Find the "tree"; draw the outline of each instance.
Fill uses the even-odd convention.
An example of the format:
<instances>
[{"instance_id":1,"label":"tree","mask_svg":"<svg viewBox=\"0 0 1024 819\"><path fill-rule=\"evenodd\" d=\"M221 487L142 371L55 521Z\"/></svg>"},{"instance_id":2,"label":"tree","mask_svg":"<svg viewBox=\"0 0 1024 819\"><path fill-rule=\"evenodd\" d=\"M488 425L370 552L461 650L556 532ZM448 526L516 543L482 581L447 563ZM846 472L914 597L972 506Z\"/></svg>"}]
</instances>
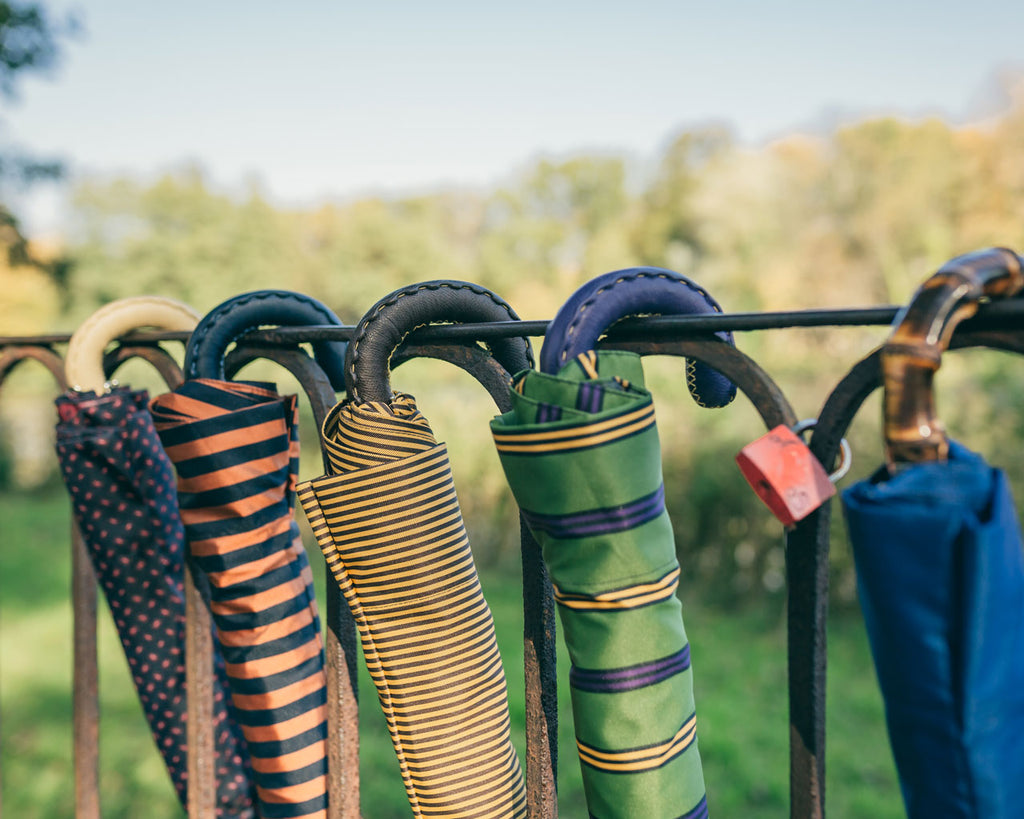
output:
<instances>
[{"instance_id":1,"label":"tree","mask_svg":"<svg viewBox=\"0 0 1024 819\"><path fill-rule=\"evenodd\" d=\"M0 0L0 98L10 102L18 98L18 83L27 74L49 72L60 62L62 39L76 32L80 26L75 18L54 19L40 3L12 3ZM3 120L0 120L0 249L6 249L11 265L33 264L46 270L59 280L66 272L66 264L55 266L33 257L16 217L4 201L8 185L29 185L40 180L60 178L64 170L60 161L32 156L9 144L3 136Z\"/></svg>"}]
</instances>

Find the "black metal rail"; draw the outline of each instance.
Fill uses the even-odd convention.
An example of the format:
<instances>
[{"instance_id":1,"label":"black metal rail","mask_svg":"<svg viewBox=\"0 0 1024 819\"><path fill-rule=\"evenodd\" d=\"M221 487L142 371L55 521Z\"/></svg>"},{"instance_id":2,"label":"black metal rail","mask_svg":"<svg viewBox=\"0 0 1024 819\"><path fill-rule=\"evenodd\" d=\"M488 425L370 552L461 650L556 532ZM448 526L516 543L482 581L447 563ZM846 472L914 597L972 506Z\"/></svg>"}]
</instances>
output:
<instances>
[{"instance_id":1,"label":"black metal rail","mask_svg":"<svg viewBox=\"0 0 1024 819\"><path fill-rule=\"evenodd\" d=\"M826 505L787 532L788 675L791 739L790 768L791 818L822 819L825 814L825 697L830 505ZM603 344L645 355L663 354L698 359L726 374L750 400L767 427L796 423L797 417L781 389L753 359L708 335L721 330L750 331L813 327L888 326L900 309L888 307L675 317L646 317L621 321L609 333ZM528 760L531 817L550 819L558 815L555 797L555 696L549 685L554 676L554 625L549 586L536 544L524 529L523 544ZM73 601L75 620L75 708L76 816L99 817L97 756L96 601L95 579L77 534L73 532ZM355 678L355 634L351 618L338 593L329 594L327 647L331 702L331 819L359 818L358 743ZM413 331L392 358L392 366L420 357L443 359L471 373L503 409L504 374L495 371L492 358L479 355L475 343L489 339L544 335L547 321L510 321L501 323L436 325ZM298 377L319 423L333 403L334 394L327 379L312 360L296 351L297 344L319 340L349 340L355 328L315 326L252 331L226 362L230 374L256 356L276 361ZM827 469L836 459L841 439L864 400L881 383L877 350L852 368L825 399L809 446ZM982 346L1024 353L1024 299L983 305L975 317L963 323L952 343L954 347ZM52 348L68 342L68 334L0 338L0 387L13 368L32 359L52 372L58 389L65 390L61 357ZM132 333L105 357L108 375L132 357L148 359L171 387L181 379L179 368L161 344L188 340L188 333ZM196 654L209 651L209 619L194 618L189 629L196 646L190 653L190 680L212 673ZM196 768L197 797L189 804L189 817L213 817L212 788ZM197 704L190 730L190 748L209 746L208 710ZM191 600L190 616L203 607Z\"/></svg>"}]
</instances>

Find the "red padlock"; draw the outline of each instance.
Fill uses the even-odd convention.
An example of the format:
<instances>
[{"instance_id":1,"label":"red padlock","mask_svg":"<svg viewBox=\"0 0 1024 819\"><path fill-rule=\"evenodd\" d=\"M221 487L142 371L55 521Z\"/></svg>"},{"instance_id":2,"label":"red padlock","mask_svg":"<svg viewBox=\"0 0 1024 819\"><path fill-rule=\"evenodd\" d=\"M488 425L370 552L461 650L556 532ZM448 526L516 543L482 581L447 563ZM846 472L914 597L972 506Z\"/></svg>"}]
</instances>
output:
<instances>
[{"instance_id":1,"label":"red padlock","mask_svg":"<svg viewBox=\"0 0 1024 819\"><path fill-rule=\"evenodd\" d=\"M779 425L765 435L744 447L735 458L742 473L755 492L785 526L791 526L811 513L837 492L824 468L800 437L786 425Z\"/></svg>"}]
</instances>

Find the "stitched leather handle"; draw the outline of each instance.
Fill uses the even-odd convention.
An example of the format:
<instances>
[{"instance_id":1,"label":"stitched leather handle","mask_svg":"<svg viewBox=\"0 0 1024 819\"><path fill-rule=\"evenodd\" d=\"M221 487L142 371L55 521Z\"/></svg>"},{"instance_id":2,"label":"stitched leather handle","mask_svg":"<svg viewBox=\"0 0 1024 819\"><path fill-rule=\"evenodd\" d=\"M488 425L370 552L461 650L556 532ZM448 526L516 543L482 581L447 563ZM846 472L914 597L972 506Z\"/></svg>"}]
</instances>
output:
<instances>
[{"instance_id":1,"label":"stitched leather handle","mask_svg":"<svg viewBox=\"0 0 1024 819\"><path fill-rule=\"evenodd\" d=\"M239 295L224 302L209 312L200 322L193 333L186 350L184 373L187 378L208 378L224 380L224 357L228 347L248 331L264 326L340 325L342 321L327 307L315 299L295 292L282 290L262 290ZM346 343L341 341L322 341L313 343L314 358L327 375L335 391L345 390L344 369Z\"/></svg>"},{"instance_id":2,"label":"stitched leather handle","mask_svg":"<svg viewBox=\"0 0 1024 819\"><path fill-rule=\"evenodd\" d=\"M389 402L393 396L390 384L390 357L410 332L419 327L436 323L488 322L518 320L518 316L507 302L486 288L469 282L437 280L409 286L397 290L382 299L367 312L358 324L346 356L346 372L352 399L365 402ZM511 374L533 367L532 351L527 339L519 338L490 340L486 345L493 357Z\"/></svg>"},{"instance_id":3,"label":"stitched leather handle","mask_svg":"<svg viewBox=\"0 0 1024 819\"><path fill-rule=\"evenodd\" d=\"M70 339L65 362L65 373L68 384L76 391L105 392L107 381L103 367L103 352L110 342L134 330L148 328L170 331L192 331L200 320L200 315L189 306L172 299L152 296L127 297L110 303L95 312L81 324Z\"/></svg>"},{"instance_id":4,"label":"stitched leather handle","mask_svg":"<svg viewBox=\"0 0 1024 819\"><path fill-rule=\"evenodd\" d=\"M721 308L708 292L686 277L673 271L652 267L637 267L611 272L594 278L575 291L558 312L549 326L540 355L540 368L542 372L554 374L567 362L579 354L595 348L599 337L619 319L642 314L675 315L722 312ZM727 405L736 395L736 386L719 372L704 364L687 359L688 387L693 398L700 406L719 407ZM723 331L714 335L733 345L732 332Z\"/></svg>"}]
</instances>

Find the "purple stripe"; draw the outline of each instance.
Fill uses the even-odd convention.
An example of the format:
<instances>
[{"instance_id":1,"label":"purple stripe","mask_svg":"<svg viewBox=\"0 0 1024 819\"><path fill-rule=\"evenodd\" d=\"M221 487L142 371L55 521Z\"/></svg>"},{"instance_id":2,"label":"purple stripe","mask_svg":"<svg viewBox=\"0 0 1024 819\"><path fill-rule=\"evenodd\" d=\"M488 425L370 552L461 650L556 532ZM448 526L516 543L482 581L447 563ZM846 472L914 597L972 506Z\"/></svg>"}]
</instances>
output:
<instances>
[{"instance_id":1,"label":"purple stripe","mask_svg":"<svg viewBox=\"0 0 1024 819\"><path fill-rule=\"evenodd\" d=\"M574 689L596 693L618 693L637 689L659 683L690 668L690 652L688 644L680 652L658 660L640 665L604 671L596 670L582 670L574 667L570 669L570 684Z\"/></svg>"},{"instance_id":2,"label":"purple stripe","mask_svg":"<svg viewBox=\"0 0 1024 819\"><path fill-rule=\"evenodd\" d=\"M601 684L589 683L581 685L571 679L570 683L571 688L592 693L622 693L654 685L669 679L687 669L689 665L680 664L662 669L659 673L633 679Z\"/></svg>"},{"instance_id":3,"label":"purple stripe","mask_svg":"<svg viewBox=\"0 0 1024 819\"><path fill-rule=\"evenodd\" d=\"M589 382L583 382L579 387L577 398L576 406L579 410L590 413L596 413L600 411L603 403L603 390L599 385Z\"/></svg>"},{"instance_id":4,"label":"purple stripe","mask_svg":"<svg viewBox=\"0 0 1024 819\"><path fill-rule=\"evenodd\" d=\"M545 423L560 420L562 412L560 406L554 404L544 403L540 403L538 407L537 416L537 423Z\"/></svg>"},{"instance_id":5,"label":"purple stripe","mask_svg":"<svg viewBox=\"0 0 1024 819\"><path fill-rule=\"evenodd\" d=\"M709 814L708 811L706 795L701 798L697 806L689 812L676 818L678 819L708 819ZM588 812L589 819L599 819L594 813Z\"/></svg>"},{"instance_id":6,"label":"purple stripe","mask_svg":"<svg viewBox=\"0 0 1024 819\"><path fill-rule=\"evenodd\" d=\"M598 534L607 534L631 529L656 518L664 511L664 488L662 484L654 493L627 504L566 515L549 515L529 512L523 509L523 515L532 530L546 533L554 537L563 538L583 537Z\"/></svg>"},{"instance_id":7,"label":"purple stripe","mask_svg":"<svg viewBox=\"0 0 1024 819\"><path fill-rule=\"evenodd\" d=\"M705 795L694 809L678 818L679 819L708 819L709 814L708 809L706 795Z\"/></svg>"}]
</instances>

